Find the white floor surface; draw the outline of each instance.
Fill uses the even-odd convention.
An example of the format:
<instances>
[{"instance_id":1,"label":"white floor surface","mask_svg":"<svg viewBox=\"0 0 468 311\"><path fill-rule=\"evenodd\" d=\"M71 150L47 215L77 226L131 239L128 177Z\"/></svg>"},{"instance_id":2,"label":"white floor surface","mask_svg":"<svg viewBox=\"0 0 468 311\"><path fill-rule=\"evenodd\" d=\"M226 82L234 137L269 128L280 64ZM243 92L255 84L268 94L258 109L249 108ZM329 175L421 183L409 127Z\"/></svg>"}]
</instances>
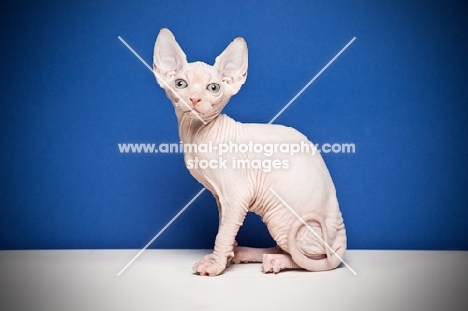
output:
<instances>
[{"instance_id":1,"label":"white floor surface","mask_svg":"<svg viewBox=\"0 0 468 311\"><path fill-rule=\"evenodd\" d=\"M118 277L119 271L137 254L138 250L53 250L47 251L0 251L0 311L27 310L190 310L408 310L468 310L468 252L436 251L377 251L349 250L344 260L357 272L356 276L342 264L337 270L324 272L289 271L276 274L262 274L260 264L232 265L219 277L205 277L192 274L191 266L210 250L147 250Z\"/></svg>"}]
</instances>

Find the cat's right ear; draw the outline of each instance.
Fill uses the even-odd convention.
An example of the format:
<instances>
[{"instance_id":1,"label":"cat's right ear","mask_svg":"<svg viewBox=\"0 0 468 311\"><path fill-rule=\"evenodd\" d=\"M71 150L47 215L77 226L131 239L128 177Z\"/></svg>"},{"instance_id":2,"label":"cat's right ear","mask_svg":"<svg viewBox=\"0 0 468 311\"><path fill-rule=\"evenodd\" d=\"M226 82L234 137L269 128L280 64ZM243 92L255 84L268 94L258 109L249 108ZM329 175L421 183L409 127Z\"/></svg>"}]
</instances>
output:
<instances>
[{"instance_id":1,"label":"cat's right ear","mask_svg":"<svg viewBox=\"0 0 468 311\"><path fill-rule=\"evenodd\" d=\"M175 73L187 64L186 55L176 41L174 35L166 28L162 28L157 37L154 48L153 63L153 68L157 81L162 88L167 89L169 80L174 77Z\"/></svg>"},{"instance_id":2,"label":"cat's right ear","mask_svg":"<svg viewBox=\"0 0 468 311\"><path fill-rule=\"evenodd\" d=\"M230 95L235 95L239 90L246 80L248 63L248 52L246 43L243 38L238 37L228 45L228 47L216 58L214 67L220 75L225 85L230 91Z\"/></svg>"}]
</instances>

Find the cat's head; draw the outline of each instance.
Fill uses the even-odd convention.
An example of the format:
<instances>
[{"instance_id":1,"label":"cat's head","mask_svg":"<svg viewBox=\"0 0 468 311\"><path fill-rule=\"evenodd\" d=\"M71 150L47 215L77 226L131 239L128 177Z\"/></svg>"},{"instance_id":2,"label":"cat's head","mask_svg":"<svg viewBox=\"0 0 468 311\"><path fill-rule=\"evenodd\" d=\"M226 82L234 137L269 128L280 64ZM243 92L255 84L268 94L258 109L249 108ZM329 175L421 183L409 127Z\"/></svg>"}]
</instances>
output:
<instances>
[{"instance_id":1,"label":"cat's head","mask_svg":"<svg viewBox=\"0 0 468 311\"><path fill-rule=\"evenodd\" d=\"M159 33L155 44L153 62L153 66L157 81L174 105L178 116L186 116L196 119L202 119L206 124L217 117L232 95L237 93L246 79L248 59L247 46L244 39L238 38L231 42L225 50L217 57L213 66L200 62L188 63L185 54L176 41L172 33L168 29L162 28Z\"/></svg>"}]
</instances>

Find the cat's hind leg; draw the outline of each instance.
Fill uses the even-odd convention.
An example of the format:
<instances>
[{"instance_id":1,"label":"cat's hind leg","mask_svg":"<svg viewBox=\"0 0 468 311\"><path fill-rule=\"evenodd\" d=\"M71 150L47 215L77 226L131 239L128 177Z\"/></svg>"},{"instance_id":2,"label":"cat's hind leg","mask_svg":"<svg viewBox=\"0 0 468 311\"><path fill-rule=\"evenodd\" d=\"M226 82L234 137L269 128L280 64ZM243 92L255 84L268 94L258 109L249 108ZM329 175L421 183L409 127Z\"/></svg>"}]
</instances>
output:
<instances>
[{"instance_id":1,"label":"cat's hind leg","mask_svg":"<svg viewBox=\"0 0 468 311\"><path fill-rule=\"evenodd\" d=\"M231 263L235 264L251 262L263 262L264 254L278 254L283 252L277 247L269 248L258 248L244 247L236 246L234 249L234 256Z\"/></svg>"}]
</instances>

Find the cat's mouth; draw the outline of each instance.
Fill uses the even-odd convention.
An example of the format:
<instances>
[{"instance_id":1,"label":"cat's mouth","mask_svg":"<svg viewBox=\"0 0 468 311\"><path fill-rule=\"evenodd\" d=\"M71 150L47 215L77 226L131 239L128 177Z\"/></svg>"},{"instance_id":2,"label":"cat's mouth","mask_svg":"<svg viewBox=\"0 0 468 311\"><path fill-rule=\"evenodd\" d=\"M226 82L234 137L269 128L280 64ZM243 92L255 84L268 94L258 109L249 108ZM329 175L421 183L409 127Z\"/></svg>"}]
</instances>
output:
<instances>
[{"instance_id":1,"label":"cat's mouth","mask_svg":"<svg viewBox=\"0 0 468 311\"><path fill-rule=\"evenodd\" d=\"M214 119L218 114L219 116L219 112L217 112L212 109L209 111L205 112L201 112L194 108L191 109L193 110L182 111L182 115L185 117L192 119L196 119L200 120L205 124L209 122Z\"/></svg>"},{"instance_id":2,"label":"cat's mouth","mask_svg":"<svg viewBox=\"0 0 468 311\"><path fill-rule=\"evenodd\" d=\"M199 111L195 108L190 109L192 110L183 111L183 114L188 114L195 113L199 115L203 114L203 113Z\"/></svg>"},{"instance_id":3,"label":"cat's mouth","mask_svg":"<svg viewBox=\"0 0 468 311\"><path fill-rule=\"evenodd\" d=\"M197 106L193 107L189 107L185 106L185 107L180 106L180 108L184 114L197 113L195 114L202 115L207 114L213 111L213 107L211 107L208 109L202 109L207 107L199 107Z\"/></svg>"}]
</instances>

